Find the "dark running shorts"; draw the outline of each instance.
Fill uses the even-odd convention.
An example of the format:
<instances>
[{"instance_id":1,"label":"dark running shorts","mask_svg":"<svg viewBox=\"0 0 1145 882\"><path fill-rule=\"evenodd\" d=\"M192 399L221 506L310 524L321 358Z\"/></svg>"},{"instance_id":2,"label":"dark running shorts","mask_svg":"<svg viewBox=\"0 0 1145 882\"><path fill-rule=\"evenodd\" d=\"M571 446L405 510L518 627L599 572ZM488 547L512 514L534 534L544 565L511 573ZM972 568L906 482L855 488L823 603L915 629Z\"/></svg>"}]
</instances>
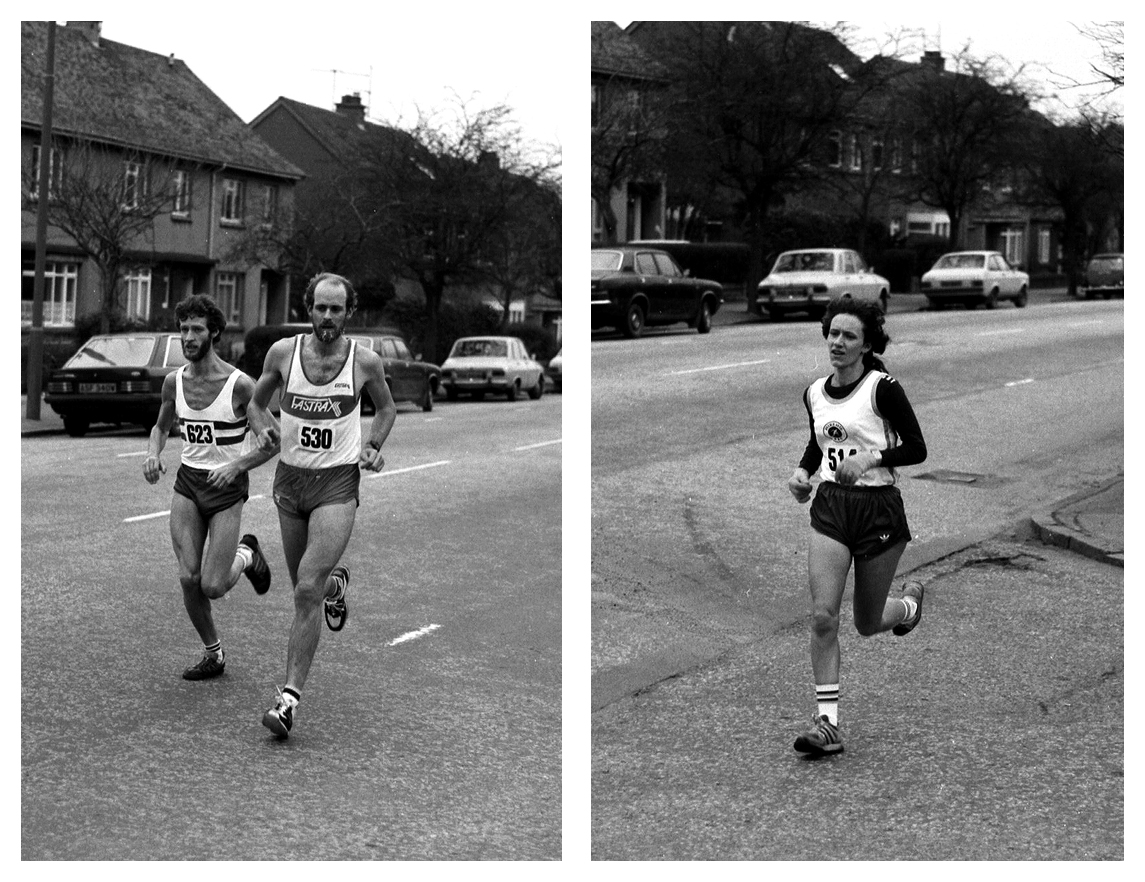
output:
<instances>
[{"instance_id":1,"label":"dark running shorts","mask_svg":"<svg viewBox=\"0 0 1145 882\"><path fill-rule=\"evenodd\" d=\"M359 499L360 469L357 463L318 469L310 469L288 465L280 461L277 466L273 488L273 495L276 504L282 513L305 520L316 509L324 505L338 504L352 500L357 503Z\"/></svg>"},{"instance_id":2,"label":"dark running shorts","mask_svg":"<svg viewBox=\"0 0 1145 882\"><path fill-rule=\"evenodd\" d=\"M208 485L207 480L210 471L181 465L177 473L173 490L194 502L204 521L208 521L216 514L229 508L237 503L245 503L249 493L249 475L245 472L239 476L229 485L223 488L218 488Z\"/></svg>"},{"instance_id":3,"label":"dark running shorts","mask_svg":"<svg viewBox=\"0 0 1145 882\"><path fill-rule=\"evenodd\" d=\"M862 559L874 557L901 541L910 542L911 537L900 492L896 486L891 485L875 487L845 487L833 481L822 481L819 486L810 509L811 526L814 530L847 546L854 557Z\"/></svg>"}]
</instances>

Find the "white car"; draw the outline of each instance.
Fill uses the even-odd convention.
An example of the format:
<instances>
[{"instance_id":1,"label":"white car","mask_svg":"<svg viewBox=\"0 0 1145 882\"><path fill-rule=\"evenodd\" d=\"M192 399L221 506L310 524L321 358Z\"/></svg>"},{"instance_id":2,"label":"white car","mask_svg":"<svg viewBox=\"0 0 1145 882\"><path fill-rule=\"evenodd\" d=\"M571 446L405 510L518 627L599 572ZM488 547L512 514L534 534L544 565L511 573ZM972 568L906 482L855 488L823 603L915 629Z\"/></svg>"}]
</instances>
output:
<instances>
[{"instance_id":1,"label":"white car","mask_svg":"<svg viewBox=\"0 0 1145 882\"><path fill-rule=\"evenodd\" d=\"M822 317L830 300L840 296L873 301L886 313L890 289L890 282L869 268L858 252L850 249L825 248L783 252L777 259L770 273L759 283L756 293L757 311L766 311L770 318L778 318L790 312L806 312L815 317Z\"/></svg>"},{"instance_id":2,"label":"white car","mask_svg":"<svg viewBox=\"0 0 1145 882\"><path fill-rule=\"evenodd\" d=\"M516 337L489 336L485 337L463 337L455 341L449 355L441 367L441 385L450 401L456 401L461 393L480 399L487 393L503 394L513 402L522 390L526 390L532 399L540 399L544 390L544 370L541 364L530 357L521 339Z\"/></svg>"},{"instance_id":3,"label":"white car","mask_svg":"<svg viewBox=\"0 0 1145 882\"><path fill-rule=\"evenodd\" d=\"M554 391L558 392L562 392L562 377L563 373L562 348L549 362L547 369L547 373L554 386Z\"/></svg>"},{"instance_id":4,"label":"white car","mask_svg":"<svg viewBox=\"0 0 1145 882\"><path fill-rule=\"evenodd\" d=\"M921 292L926 296L932 308L951 303L962 303L969 306L981 303L988 309L994 309L999 301L1010 300L1019 308L1024 307L1028 299L1029 277L1027 273L1011 266L998 251L963 251L944 254L921 279Z\"/></svg>"}]
</instances>

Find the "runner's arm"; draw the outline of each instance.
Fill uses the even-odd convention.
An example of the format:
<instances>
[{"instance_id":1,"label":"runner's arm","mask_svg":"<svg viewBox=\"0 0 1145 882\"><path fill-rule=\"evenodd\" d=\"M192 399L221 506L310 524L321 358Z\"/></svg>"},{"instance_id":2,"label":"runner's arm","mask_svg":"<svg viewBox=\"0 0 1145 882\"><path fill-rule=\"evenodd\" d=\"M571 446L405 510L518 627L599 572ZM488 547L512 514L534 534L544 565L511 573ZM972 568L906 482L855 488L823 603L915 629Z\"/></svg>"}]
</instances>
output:
<instances>
[{"instance_id":1,"label":"runner's arm","mask_svg":"<svg viewBox=\"0 0 1145 882\"><path fill-rule=\"evenodd\" d=\"M905 392L897 381L889 377L880 380L875 393L875 404L880 414L890 422L899 438L898 446L880 451L881 465L890 468L921 464L927 458L927 447L916 416Z\"/></svg>"},{"instance_id":2,"label":"runner's arm","mask_svg":"<svg viewBox=\"0 0 1145 882\"><path fill-rule=\"evenodd\" d=\"M176 379L175 372L170 372L164 379L161 395L161 404L156 423L151 429L148 446L148 452L143 464L144 478L153 485L166 470L160 458L175 419L175 395Z\"/></svg>"},{"instance_id":3,"label":"runner's arm","mask_svg":"<svg viewBox=\"0 0 1145 882\"><path fill-rule=\"evenodd\" d=\"M384 364L380 356L372 351L358 348L358 366L364 379L363 389L369 393L375 407L375 414L368 433L364 439L360 463L366 470L379 471L385 464L380 451L388 436L396 419L396 406L385 378Z\"/></svg>"}]
</instances>

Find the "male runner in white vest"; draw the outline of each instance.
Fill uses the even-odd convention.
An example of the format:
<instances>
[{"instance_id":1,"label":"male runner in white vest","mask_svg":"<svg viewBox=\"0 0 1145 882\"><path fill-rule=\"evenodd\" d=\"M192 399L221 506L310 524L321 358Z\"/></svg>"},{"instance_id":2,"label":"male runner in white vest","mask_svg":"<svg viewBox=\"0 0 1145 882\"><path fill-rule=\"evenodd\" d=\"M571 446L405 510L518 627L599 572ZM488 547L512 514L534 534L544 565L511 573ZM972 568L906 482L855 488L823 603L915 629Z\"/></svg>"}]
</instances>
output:
<instances>
[{"instance_id":1,"label":"male runner in white vest","mask_svg":"<svg viewBox=\"0 0 1145 882\"><path fill-rule=\"evenodd\" d=\"M276 451L264 452L249 443L246 408L254 388L254 380L219 357L214 347L226 324L223 313L208 295L187 296L174 310L188 364L165 377L158 420L152 430L143 470L147 482L155 484L166 470L160 458L176 417L183 444L171 505L170 528L186 610L205 647L202 660L182 673L185 680L211 679L224 673L225 655L213 620L211 600L223 597L245 572L260 596L270 588L271 573L255 536L248 534L239 539L242 508L248 496L248 471L268 461Z\"/></svg>"},{"instance_id":2,"label":"male runner in white vest","mask_svg":"<svg viewBox=\"0 0 1145 882\"><path fill-rule=\"evenodd\" d=\"M347 278L324 272L312 278L303 298L314 332L275 342L268 352L249 407L250 424L260 449L270 452L281 443L281 458L275 474L274 497L278 507L284 554L294 587L295 615L288 642L286 681L275 705L264 714L262 723L279 737L288 737L321 632L320 609L324 608L327 627L340 631L347 619L348 568L339 563L352 533L359 496L360 469L379 472L385 464L380 450L397 416L380 355L357 345L342 333L356 306L356 292ZM368 390L377 410L366 438L362 437L360 400L363 389ZM280 422L266 408L276 389L282 388Z\"/></svg>"}]
</instances>

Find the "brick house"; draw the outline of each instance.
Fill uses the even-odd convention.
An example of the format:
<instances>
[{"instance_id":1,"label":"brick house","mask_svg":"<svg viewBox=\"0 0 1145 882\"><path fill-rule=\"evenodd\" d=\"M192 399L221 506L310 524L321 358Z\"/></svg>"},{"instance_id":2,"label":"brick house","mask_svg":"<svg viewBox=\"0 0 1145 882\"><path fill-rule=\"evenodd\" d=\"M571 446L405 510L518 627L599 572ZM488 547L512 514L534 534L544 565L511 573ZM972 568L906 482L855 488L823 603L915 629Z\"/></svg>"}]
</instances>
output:
<instances>
[{"instance_id":1,"label":"brick house","mask_svg":"<svg viewBox=\"0 0 1145 882\"><path fill-rule=\"evenodd\" d=\"M276 269L275 255L243 256L243 244L255 229L280 223L289 216L293 189L303 173L268 146L179 59L102 39L100 22L70 22L55 33L50 197L58 203L81 186L97 186L103 175L118 195L122 212L146 215L148 221L125 238L126 251L118 285L117 304L129 318L164 324L176 302L189 293L212 293L227 316L229 340L251 327L288 318L289 279ZM27 328L31 323L40 152L48 22L22 22L21 130L22 198L22 323ZM70 337L77 319L101 311L102 290L100 266L54 223L48 225L43 324L48 335Z\"/></svg>"},{"instance_id":2,"label":"brick house","mask_svg":"<svg viewBox=\"0 0 1145 882\"><path fill-rule=\"evenodd\" d=\"M413 175L431 163L423 155L426 149L407 132L369 121L359 92L342 96L332 111L280 96L251 121L251 129L283 156L303 170L306 178L297 185L296 196L298 206L314 206L328 194L336 192L338 199L325 202L348 207L359 195L369 193L368 181L376 164L405 165ZM523 323L530 322L553 328L559 339L562 310L561 302L542 293L536 293L515 300L510 304L509 321ZM420 285L411 280L386 276L398 297L421 297ZM483 299L499 311L505 306L491 294L453 287L451 297ZM497 158L491 154L483 159L496 164Z\"/></svg>"}]
</instances>

